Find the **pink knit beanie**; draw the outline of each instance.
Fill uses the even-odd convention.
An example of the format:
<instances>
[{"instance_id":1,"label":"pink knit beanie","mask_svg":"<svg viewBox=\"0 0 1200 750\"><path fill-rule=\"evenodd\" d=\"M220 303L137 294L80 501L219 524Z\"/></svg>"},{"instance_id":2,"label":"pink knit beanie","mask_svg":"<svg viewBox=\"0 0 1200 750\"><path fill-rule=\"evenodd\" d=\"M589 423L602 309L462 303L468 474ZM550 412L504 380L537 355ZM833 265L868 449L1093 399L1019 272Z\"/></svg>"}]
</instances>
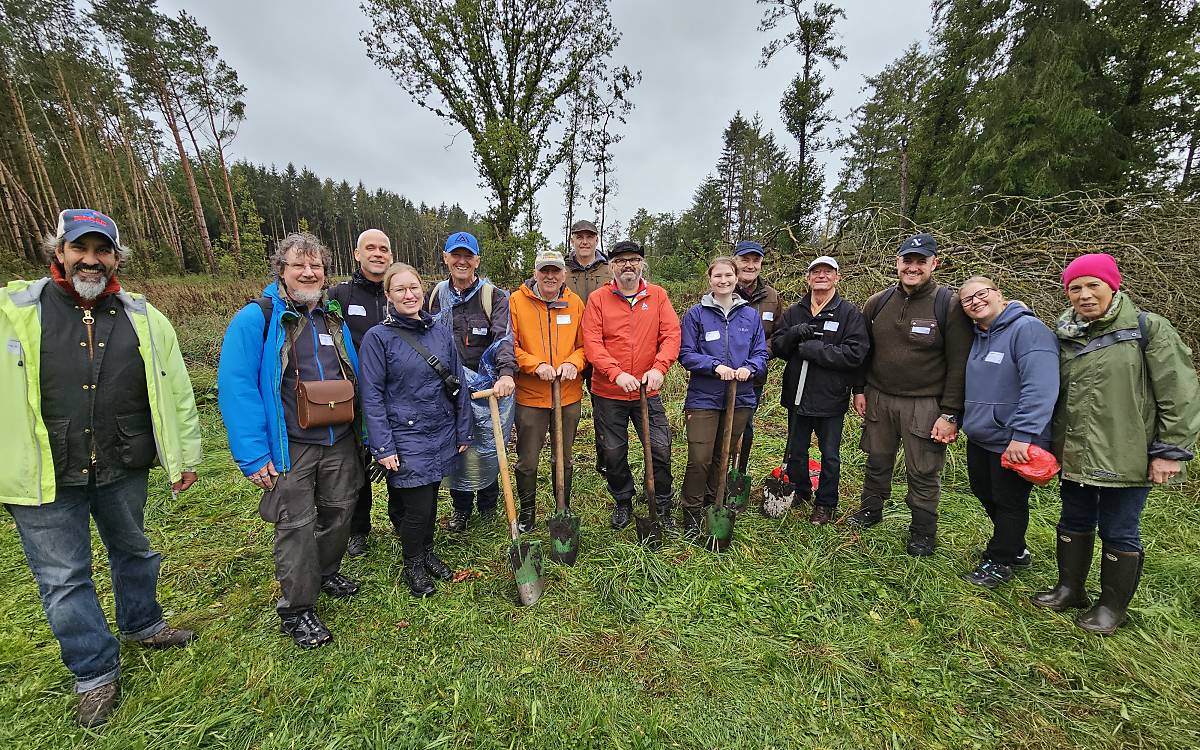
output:
<instances>
[{"instance_id":1,"label":"pink knit beanie","mask_svg":"<svg viewBox=\"0 0 1200 750\"><path fill-rule=\"evenodd\" d=\"M1069 263L1062 273L1062 281L1066 290L1074 279L1085 276L1093 276L1107 283L1114 292L1120 288L1121 276L1115 258L1109 254L1101 253L1084 254Z\"/></svg>"}]
</instances>

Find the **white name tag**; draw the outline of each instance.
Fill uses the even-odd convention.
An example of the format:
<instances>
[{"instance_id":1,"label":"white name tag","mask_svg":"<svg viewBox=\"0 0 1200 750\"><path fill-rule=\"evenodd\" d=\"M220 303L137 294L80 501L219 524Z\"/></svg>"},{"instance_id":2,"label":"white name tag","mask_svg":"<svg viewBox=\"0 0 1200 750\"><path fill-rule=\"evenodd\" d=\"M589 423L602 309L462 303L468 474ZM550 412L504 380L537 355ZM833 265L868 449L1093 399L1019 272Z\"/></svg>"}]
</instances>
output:
<instances>
[{"instance_id":1,"label":"white name tag","mask_svg":"<svg viewBox=\"0 0 1200 750\"><path fill-rule=\"evenodd\" d=\"M1003 362L1005 352L992 351L987 354L985 358L986 362L999 364Z\"/></svg>"},{"instance_id":2,"label":"white name tag","mask_svg":"<svg viewBox=\"0 0 1200 750\"><path fill-rule=\"evenodd\" d=\"M488 334L488 327L483 327L481 328L472 328L471 331L472 335L480 336L484 336Z\"/></svg>"},{"instance_id":3,"label":"white name tag","mask_svg":"<svg viewBox=\"0 0 1200 750\"><path fill-rule=\"evenodd\" d=\"M332 336L329 334L319 334L319 341L322 346L333 346L334 342Z\"/></svg>"},{"instance_id":4,"label":"white name tag","mask_svg":"<svg viewBox=\"0 0 1200 750\"><path fill-rule=\"evenodd\" d=\"M366 310L364 306L352 304L347 307L347 315L352 316L366 316Z\"/></svg>"},{"instance_id":5,"label":"white name tag","mask_svg":"<svg viewBox=\"0 0 1200 750\"><path fill-rule=\"evenodd\" d=\"M932 329L927 326L914 326L911 328L911 332L917 334L930 334Z\"/></svg>"},{"instance_id":6,"label":"white name tag","mask_svg":"<svg viewBox=\"0 0 1200 750\"><path fill-rule=\"evenodd\" d=\"M715 341L721 338L721 331L705 331L705 341Z\"/></svg>"},{"instance_id":7,"label":"white name tag","mask_svg":"<svg viewBox=\"0 0 1200 750\"><path fill-rule=\"evenodd\" d=\"M16 339L9 339L7 342L7 349L8 353L20 356L22 351L22 347L20 341Z\"/></svg>"},{"instance_id":8,"label":"white name tag","mask_svg":"<svg viewBox=\"0 0 1200 750\"><path fill-rule=\"evenodd\" d=\"M840 326L840 321L825 321L823 325L823 331L837 331Z\"/></svg>"},{"instance_id":9,"label":"white name tag","mask_svg":"<svg viewBox=\"0 0 1200 750\"><path fill-rule=\"evenodd\" d=\"M569 325L571 322L571 318L569 314L560 314L556 316L556 321L558 325Z\"/></svg>"},{"instance_id":10,"label":"white name tag","mask_svg":"<svg viewBox=\"0 0 1200 750\"><path fill-rule=\"evenodd\" d=\"M762 319L768 321L774 321L774 313L771 311L763 311L762 314Z\"/></svg>"}]
</instances>

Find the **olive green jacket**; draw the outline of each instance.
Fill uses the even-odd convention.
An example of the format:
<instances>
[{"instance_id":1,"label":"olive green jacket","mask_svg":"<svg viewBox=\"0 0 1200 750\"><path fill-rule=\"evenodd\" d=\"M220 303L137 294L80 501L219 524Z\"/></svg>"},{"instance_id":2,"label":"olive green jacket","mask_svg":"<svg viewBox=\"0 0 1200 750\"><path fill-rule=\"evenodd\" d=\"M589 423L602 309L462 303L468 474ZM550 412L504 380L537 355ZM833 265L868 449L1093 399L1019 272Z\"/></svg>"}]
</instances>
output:
<instances>
[{"instance_id":1,"label":"olive green jacket","mask_svg":"<svg viewBox=\"0 0 1200 750\"><path fill-rule=\"evenodd\" d=\"M1189 462L1200 428L1200 389L1190 350L1167 319L1152 313L1144 314L1147 337L1144 352L1139 329L1139 310L1123 292L1118 292L1105 315L1085 325L1069 309L1059 318L1056 328L1060 354L1060 391L1053 424L1053 451L1062 465L1062 479L1103 487L1150 486L1149 463L1155 457ZM1173 479L1173 483L1185 480L1187 467Z\"/></svg>"}]
</instances>

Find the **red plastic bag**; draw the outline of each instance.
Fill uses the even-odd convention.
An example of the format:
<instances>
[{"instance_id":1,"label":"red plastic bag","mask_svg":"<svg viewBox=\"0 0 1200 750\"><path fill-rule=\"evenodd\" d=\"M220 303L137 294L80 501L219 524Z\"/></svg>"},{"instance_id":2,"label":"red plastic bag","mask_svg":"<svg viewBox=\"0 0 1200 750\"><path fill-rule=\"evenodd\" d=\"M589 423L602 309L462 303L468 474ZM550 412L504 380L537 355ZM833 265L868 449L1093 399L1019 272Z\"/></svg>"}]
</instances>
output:
<instances>
[{"instance_id":1,"label":"red plastic bag","mask_svg":"<svg viewBox=\"0 0 1200 750\"><path fill-rule=\"evenodd\" d=\"M819 480L820 470L820 462L810 458L808 461L808 471L811 485L813 492L817 489ZM772 478L786 482L790 481L784 466L778 466L771 473Z\"/></svg>"},{"instance_id":2,"label":"red plastic bag","mask_svg":"<svg viewBox=\"0 0 1200 750\"><path fill-rule=\"evenodd\" d=\"M1059 473L1061 468L1058 462L1052 454L1036 445L1030 445L1028 450L1029 462L1022 464L1012 464L1005 455L1001 457L1001 467L1012 470L1019 475L1032 483L1040 486L1048 483Z\"/></svg>"}]
</instances>

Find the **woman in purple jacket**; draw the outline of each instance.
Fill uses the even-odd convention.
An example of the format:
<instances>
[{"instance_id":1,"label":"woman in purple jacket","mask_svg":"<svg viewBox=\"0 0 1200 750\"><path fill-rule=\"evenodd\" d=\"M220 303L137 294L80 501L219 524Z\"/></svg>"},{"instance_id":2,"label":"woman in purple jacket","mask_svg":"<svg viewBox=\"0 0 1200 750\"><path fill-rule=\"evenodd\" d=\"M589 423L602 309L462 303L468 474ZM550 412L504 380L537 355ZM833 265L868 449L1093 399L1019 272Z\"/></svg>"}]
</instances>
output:
<instances>
[{"instance_id":1,"label":"woman in purple jacket","mask_svg":"<svg viewBox=\"0 0 1200 750\"><path fill-rule=\"evenodd\" d=\"M719 478L727 469L719 459L722 438L721 423L725 407L728 381L738 380L732 435L741 435L757 404L752 379L766 369L768 356L764 331L755 308L735 293L737 270L731 257L718 257L708 265L709 292L681 320L681 342L679 362L691 373L684 407L688 445L688 462L682 490L683 534L692 537L699 536L704 505L713 503Z\"/></svg>"},{"instance_id":2,"label":"woman in purple jacket","mask_svg":"<svg viewBox=\"0 0 1200 750\"><path fill-rule=\"evenodd\" d=\"M456 454L465 450L470 441L470 393L462 383L463 372L450 328L437 322L422 309L424 298L422 282L414 267L397 262L386 270L382 284L390 304L387 317L364 335L360 356L362 403L372 457L388 471L389 494L402 498L403 518L400 530L404 560L404 577L414 596L423 597L435 594L432 577L449 581L453 571L433 553L437 495L440 483L449 472ZM436 366L430 363L429 354L438 360Z\"/></svg>"},{"instance_id":3,"label":"woman in purple jacket","mask_svg":"<svg viewBox=\"0 0 1200 750\"><path fill-rule=\"evenodd\" d=\"M1029 567L1031 560L1025 545L1031 484L1013 470L1001 467L1002 456L1015 464L1027 463L1031 445L1050 448L1051 422L1058 393L1058 347L1055 335L1023 303L1006 300L992 280L978 275L967 280L959 290L959 300L967 316L974 322L974 338L968 359L965 386L965 408L962 428L967 436L967 464L970 486L993 523L993 533L976 568L963 576L966 581L992 590L1012 579L1015 568Z\"/></svg>"}]
</instances>

